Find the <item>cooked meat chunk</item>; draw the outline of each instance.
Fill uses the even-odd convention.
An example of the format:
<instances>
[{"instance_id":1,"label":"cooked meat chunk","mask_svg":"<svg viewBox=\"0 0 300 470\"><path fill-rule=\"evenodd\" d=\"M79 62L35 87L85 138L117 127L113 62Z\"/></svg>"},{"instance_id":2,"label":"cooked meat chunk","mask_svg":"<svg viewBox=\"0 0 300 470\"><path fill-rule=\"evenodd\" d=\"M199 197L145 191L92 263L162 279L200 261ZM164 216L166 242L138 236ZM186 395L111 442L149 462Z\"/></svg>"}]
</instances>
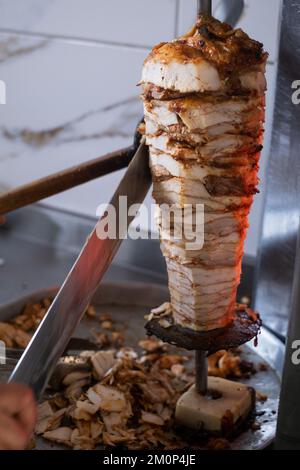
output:
<instances>
[{"instance_id":1,"label":"cooked meat chunk","mask_svg":"<svg viewBox=\"0 0 300 470\"><path fill-rule=\"evenodd\" d=\"M172 42L160 44L153 49L145 61L142 76L142 97L144 105L145 123L144 132L150 152L150 165L153 177L153 198L160 207L157 213L162 251L167 263L172 310L175 322L183 326L200 331L207 331L226 326L234 319L237 289L240 279L244 242L248 225L248 216L258 184L259 159L262 146L266 88L265 71L267 56L261 43L249 38L242 30L235 30L211 17L201 16L193 29L186 35ZM188 240L196 233L200 234L202 229L202 243L192 247ZM176 207L177 211L172 219L163 206ZM194 219L201 211L204 207L204 214L197 225ZM190 209L190 214L186 216L187 205Z\"/></svg>"}]
</instances>

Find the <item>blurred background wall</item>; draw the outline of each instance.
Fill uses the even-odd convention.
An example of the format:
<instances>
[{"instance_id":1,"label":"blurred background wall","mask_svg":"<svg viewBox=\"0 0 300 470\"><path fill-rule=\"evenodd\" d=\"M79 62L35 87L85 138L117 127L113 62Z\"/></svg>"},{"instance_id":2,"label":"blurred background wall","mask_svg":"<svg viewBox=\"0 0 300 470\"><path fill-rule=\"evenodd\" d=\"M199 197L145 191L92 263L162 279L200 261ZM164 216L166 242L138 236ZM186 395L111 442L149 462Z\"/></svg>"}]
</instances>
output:
<instances>
[{"instance_id":1,"label":"blurred background wall","mask_svg":"<svg viewBox=\"0 0 300 470\"><path fill-rule=\"evenodd\" d=\"M169 40L186 31L194 23L196 12L196 0L0 0L0 79L5 81L7 88L7 105L0 105L0 188L10 188L127 145L131 141L135 126L142 113L137 84L140 78L142 63L149 49L158 42ZM264 43L270 54L267 71L268 83L266 136L261 168L262 189L267 165L272 117L278 46L280 0L246 0L246 8L238 24L249 34ZM122 174L118 172L46 200L47 205L94 216L98 204L108 202ZM251 217L251 224L246 245L246 253L251 256L256 254L259 237L260 220L264 194L257 195ZM214 1L217 10L220 1ZM151 201L150 194L147 203Z\"/></svg>"}]
</instances>

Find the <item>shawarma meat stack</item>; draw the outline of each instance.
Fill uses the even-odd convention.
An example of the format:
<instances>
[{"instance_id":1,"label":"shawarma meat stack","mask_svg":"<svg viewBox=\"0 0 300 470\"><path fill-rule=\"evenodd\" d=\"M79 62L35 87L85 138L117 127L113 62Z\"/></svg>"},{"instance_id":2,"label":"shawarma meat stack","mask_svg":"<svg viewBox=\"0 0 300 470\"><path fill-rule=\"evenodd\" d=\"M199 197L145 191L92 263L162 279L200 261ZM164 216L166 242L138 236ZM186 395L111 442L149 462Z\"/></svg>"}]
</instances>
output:
<instances>
[{"instance_id":1,"label":"shawarma meat stack","mask_svg":"<svg viewBox=\"0 0 300 470\"><path fill-rule=\"evenodd\" d=\"M193 215L190 228L195 230L196 214L204 204L204 245L198 249L192 248L187 236L178 237L178 224L184 224L184 218L174 216L169 227L164 222L164 214L161 209L159 216L161 247L167 263L172 310L175 322L181 326L198 331L208 331L229 325L234 317L236 309L236 293L240 279L244 242L248 225L248 217L254 195L257 191L260 153L262 149L266 86L265 71L267 56L261 43L251 39L240 29L235 30L211 17L201 16L190 33L174 41L156 45L145 61L142 74L142 97L144 105L146 141L150 151L150 162L153 179L153 198L158 205L175 205L181 212L187 206Z\"/></svg>"}]
</instances>

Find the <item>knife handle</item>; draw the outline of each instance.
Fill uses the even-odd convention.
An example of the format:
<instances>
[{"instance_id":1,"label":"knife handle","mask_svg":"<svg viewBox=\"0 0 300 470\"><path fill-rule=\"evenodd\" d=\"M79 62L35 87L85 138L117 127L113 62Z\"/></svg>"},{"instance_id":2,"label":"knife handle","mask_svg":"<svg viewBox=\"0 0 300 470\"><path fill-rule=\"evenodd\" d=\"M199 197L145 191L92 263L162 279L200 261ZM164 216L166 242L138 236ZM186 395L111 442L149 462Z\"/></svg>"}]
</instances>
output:
<instances>
[{"instance_id":1,"label":"knife handle","mask_svg":"<svg viewBox=\"0 0 300 470\"><path fill-rule=\"evenodd\" d=\"M136 141L132 146L119 150L69 168L64 170L47 176L16 188L0 195L0 215L7 213L49 197L105 175L127 167L134 155L136 150Z\"/></svg>"}]
</instances>

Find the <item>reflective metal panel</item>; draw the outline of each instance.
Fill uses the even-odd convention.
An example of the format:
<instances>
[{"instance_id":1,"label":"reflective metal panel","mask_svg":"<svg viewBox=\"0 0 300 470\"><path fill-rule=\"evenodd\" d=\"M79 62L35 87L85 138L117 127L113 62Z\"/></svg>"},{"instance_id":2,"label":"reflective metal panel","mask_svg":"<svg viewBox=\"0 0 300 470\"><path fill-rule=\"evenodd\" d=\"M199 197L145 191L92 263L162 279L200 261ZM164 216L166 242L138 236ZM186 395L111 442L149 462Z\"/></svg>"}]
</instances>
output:
<instances>
[{"instance_id":1,"label":"reflective metal panel","mask_svg":"<svg viewBox=\"0 0 300 470\"><path fill-rule=\"evenodd\" d=\"M295 81L300 79L300 0L283 0L282 21L276 96L271 153L267 169L267 188L258 266L256 280L255 308L260 312L266 324L281 335L285 336L291 303L291 299L296 250L296 243L299 224L300 194L300 104L293 104L292 96L295 91L291 86Z\"/></svg>"},{"instance_id":2,"label":"reflective metal panel","mask_svg":"<svg viewBox=\"0 0 300 470\"><path fill-rule=\"evenodd\" d=\"M277 427L276 450L300 450L300 404L299 400L300 380L299 355L300 333L300 318L299 314L300 300L300 231L299 231L295 272L294 277L291 315L289 325L287 341L281 393Z\"/></svg>"}]
</instances>

